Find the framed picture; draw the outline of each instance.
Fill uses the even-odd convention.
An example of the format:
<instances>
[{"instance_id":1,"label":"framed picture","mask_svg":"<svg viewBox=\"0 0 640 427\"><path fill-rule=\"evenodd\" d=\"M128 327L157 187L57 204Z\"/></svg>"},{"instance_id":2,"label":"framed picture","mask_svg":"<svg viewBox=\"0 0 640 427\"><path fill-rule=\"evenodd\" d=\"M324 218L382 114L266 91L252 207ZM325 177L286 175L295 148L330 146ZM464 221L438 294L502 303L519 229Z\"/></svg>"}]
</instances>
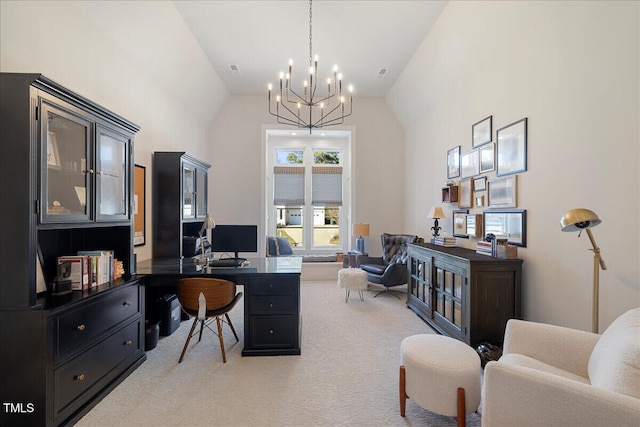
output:
<instances>
[{"instance_id":1,"label":"framed picture","mask_svg":"<svg viewBox=\"0 0 640 427\"><path fill-rule=\"evenodd\" d=\"M491 142L492 138L492 116L489 116L476 123L472 125L472 148L478 147L484 144Z\"/></svg>"},{"instance_id":2,"label":"framed picture","mask_svg":"<svg viewBox=\"0 0 640 427\"><path fill-rule=\"evenodd\" d=\"M468 210L453 210L453 236L458 237L464 238L468 238L467 227L467 218Z\"/></svg>"},{"instance_id":3,"label":"framed picture","mask_svg":"<svg viewBox=\"0 0 640 427\"><path fill-rule=\"evenodd\" d=\"M460 177L460 145L447 151L447 179L451 179L453 178Z\"/></svg>"},{"instance_id":4,"label":"framed picture","mask_svg":"<svg viewBox=\"0 0 640 427\"><path fill-rule=\"evenodd\" d=\"M460 180L458 193L458 209L467 209L472 207L472 180L470 179Z\"/></svg>"},{"instance_id":5,"label":"framed picture","mask_svg":"<svg viewBox=\"0 0 640 427\"><path fill-rule=\"evenodd\" d=\"M526 210L520 209L512 210L492 210L483 212L483 223L484 233L489 234L493 234L498 238L506 238L509 244L526 247Z\"/></svg>"},{"instance_id":6,"label":"framed picture","mask_svg":"<svg viewBox=\"0 0 640 427\"><path fill-rule=\"evenodd\" d=\"M133 198L134 210L133 214L134 220L134 246L140 246L145 245L146 230L145 221L145 199L146 177L146 167L135 164L134 167L134 191Z\"/></svg>"},{"instance_id":7,"label":"framed picture","mask_svg":"<svg viewBox=\"0 0 640 427\"><path fill-rule=\"evenodd\" d=\"M467 214L466 217L466 231L468 236L477 237L483 237L483 219L481 214Z\"/></svg>"},{"instance_id":8,"label":"framed picture","mask_svg":"<svg viewBox=\"0 0 640 427\"><path fill-rule=\"evenodd\" d=\"M494 170L495 166L495 145L493 143L479 149L480 165L480 173L486 173Z\"/></svg>"},{"instance_id":9,"label":"framed picture","mask_svg":"<svg viewBox=\"0 0 640 427\"><path fill-rule=\"evenodd\" d=\"M502 128L497 130L497 141L496 154L497 160L496 175L500 176L527 171L527 117L520 120Z\"/></svg>"},{"instance_id":10,"label":"framed picture","mask_svg":"<svg viewBox=\"0 0 640 427\"><path fill-rule=\"evenodd\" d=\"M484 207L484 195L480 195L475 197L475 207Z\"/></svg>"},{"instance_id":11,"label":"framed picture","mask_svg":"<svg viewBox=\"0 0 640 427\"><path fill-rule=\"evenodd\" d=\"M485 191L487 187L486 188L487 182L487 178L485 177L481 177L477 178L473 178L473 188L474 192L478 192Z\"/></svg>"},{"instance_id":12,"label":"framed picture","mask_svg":"<svg viewBox=\"0 0 640 427\"><path fill-rule=\"evenodd\" d=\"M462 154L460 158L461 172L461 178L465 178L474 176L479 175L480 171L479 166L479 154L478 150L475 150Z\"/></svg>"},{"instance_id":13,"label":"framed picture","mask_svg":"<svg viewBox=\"0 0 640 427\"><path fill-rule=\"evenodd\" d=\"M517 176L513 176L493 179L488 181L488 189L487 193L488 199L488 208L515 208L517 205Z\"/></svg>"}]
</instances>

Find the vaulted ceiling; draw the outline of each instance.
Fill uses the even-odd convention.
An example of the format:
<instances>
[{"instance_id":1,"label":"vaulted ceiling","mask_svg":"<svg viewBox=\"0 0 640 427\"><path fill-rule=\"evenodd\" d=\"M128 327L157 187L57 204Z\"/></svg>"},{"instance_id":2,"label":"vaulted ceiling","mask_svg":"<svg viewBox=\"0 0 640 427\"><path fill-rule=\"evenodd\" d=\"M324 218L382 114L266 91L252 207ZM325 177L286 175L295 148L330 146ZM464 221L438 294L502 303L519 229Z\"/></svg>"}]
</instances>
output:
<instances>
[{"instance_id":1,"label":"vaulted ceiling","mask_svg":"<svg viewBox=\"0 0 640 427\"><path fill-rule=\"evenodd\" d=\"M174 4L205 53L213 67L231 94L252 95L266 94L268 82L277 85L279 72L286 71L289 60L293 60L294 83L301 86L309 67L309 2L304 0L278 1L191 1L177 0ZM315 0L312 4L312 39L313 55L319 55L319 76L321 82L331 75L333 66L337 64L346 85L353 84L355 97L384 97L400 74L441 13L447 2L430 0L412 1L357 1ZM380 75L382 69L387 71Z\"/></svg>"}]
</instances>

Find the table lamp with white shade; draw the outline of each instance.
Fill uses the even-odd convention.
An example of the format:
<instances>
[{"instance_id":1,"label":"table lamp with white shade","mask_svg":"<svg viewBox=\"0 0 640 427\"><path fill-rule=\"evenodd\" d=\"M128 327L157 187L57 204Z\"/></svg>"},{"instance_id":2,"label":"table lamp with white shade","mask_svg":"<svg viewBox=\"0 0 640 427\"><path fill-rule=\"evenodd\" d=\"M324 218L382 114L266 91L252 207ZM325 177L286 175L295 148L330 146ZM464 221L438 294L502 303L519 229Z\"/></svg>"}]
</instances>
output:
<instances>
[{"instance_id":1,"label":"table lamp with white shade","mask_svg":"<svg viewBox=\"0 0 640 427\"><path fill-rule=\"evenodd\" d=\"M447 217L446 216L443 211L442 207L437 206L431 208L428 214L428 218L434 219L434 226L430 228L433 232L432 244L434 239L439 236L439 231L442 229L439 226L439 219L443 219Z\"/></svg>"}]
</instances>

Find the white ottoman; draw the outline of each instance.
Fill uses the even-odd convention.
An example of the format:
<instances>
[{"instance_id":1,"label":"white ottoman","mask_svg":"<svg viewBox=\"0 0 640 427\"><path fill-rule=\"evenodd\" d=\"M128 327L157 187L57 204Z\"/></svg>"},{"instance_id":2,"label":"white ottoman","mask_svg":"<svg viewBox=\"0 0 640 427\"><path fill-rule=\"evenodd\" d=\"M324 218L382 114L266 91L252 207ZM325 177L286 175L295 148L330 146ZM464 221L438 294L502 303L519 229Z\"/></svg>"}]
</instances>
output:
<instances>
[{"instance_id":1,"label":"white ottoman","mask_svg":"<svg viewBox=\"0 0 640 427\"><path fill-rule=\"evenodd\" d=\"M367 289L368 284L366 272L358 268L343 268L338 271L338 288L346 288L346 294L345 301L347 304L351 290L357 290L361 301L363 301L363 291Z\"/></svg>"},{"instance_id":2,"label":"white ottoman","mask_svg":"<svg viewBox=\"0 0 640 427\"><path fill-rule=\"evenodd\" d=\"M476 351L462 342L452 338L433 334L421 334L405 338L401 344L401 358L399 391L401 416L405 416L406 399L409 398L422 407L432 412L447 416L457 416L459 426L464 426L466 415L475 412L480 404L481 388L480 358Z\"/></svg>"}]
</instances>

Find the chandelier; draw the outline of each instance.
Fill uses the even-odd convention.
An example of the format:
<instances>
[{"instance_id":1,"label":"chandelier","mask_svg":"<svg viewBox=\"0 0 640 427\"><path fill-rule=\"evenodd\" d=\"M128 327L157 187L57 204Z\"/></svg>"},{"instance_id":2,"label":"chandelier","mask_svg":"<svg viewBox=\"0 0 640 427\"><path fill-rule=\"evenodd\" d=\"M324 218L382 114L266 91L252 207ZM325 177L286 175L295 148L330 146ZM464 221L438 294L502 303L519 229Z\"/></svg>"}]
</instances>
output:
<instances>
[{"instance_id":1,"label":"chandelier","mask_svg":"<svg viewBox=\"0 0 640 427\"><path fill-rule=\"evenodd\" d=\"M348 100L342 92L342 74L337 72L337 64L333 69L333 75L326 79L326 86L318 84L318 56L312 59L312 0L309 0L309 64L308 75L304 81L302 89L293 89L293 61L289 60L288 73L280 72L279 81L279 88L275 97L272 97L273 86L269 82L268 89L268 95L269 113L277 118L277 123L309 129L310 135L313 128L344 124L344 118L350 116L352 112L352 99L353 85L348 86Z\"/></svg>"}]
</instances>

